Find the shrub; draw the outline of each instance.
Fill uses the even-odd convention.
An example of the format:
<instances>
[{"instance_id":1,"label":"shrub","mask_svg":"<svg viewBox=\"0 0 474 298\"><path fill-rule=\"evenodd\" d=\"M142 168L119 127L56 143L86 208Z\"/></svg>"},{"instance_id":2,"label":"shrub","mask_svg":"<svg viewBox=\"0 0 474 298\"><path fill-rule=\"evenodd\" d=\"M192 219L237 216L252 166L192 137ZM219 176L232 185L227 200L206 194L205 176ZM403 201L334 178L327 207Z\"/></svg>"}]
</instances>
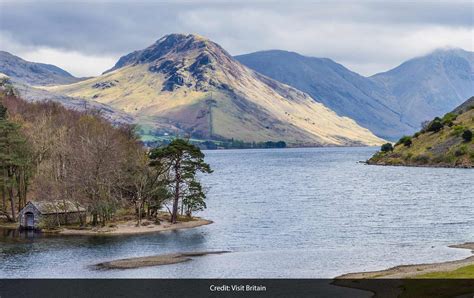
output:
<instances>
[{"instance_id":1,"label":"shrub","mask_svg":"<svg viewBox=\"0 0 474 298\"><path fill-rule=\"evenodd\" d=\"M427 130L428 131L435 132L435 133L440 131L444 126L441 119L438 117L437 117L428 125Z\"/></svg>"},{"instance_id":2,"label":"shrub","mask_svg":"<svg viewBox=\"0 0 474 298\"><path fill-rule=\"evenodd\" d=\"M463 132L462 137L465 142L470 142L472 139L473 134L471 130L467 129Z\"/></svg>"},{"instance_id":3,"label":"shrub","mask_svg":"<svg viewBox=\"0 0 474 298\"><path fill-rule=\"evenodd\" d=\"M422 134L420 132L416 132L413 137L416 138L420 136Z\"/></svg>"},{"instance_id":4,"label":"shrub","mask_svg":"<svg viewBox=\"0 0 474 298\"><path fill-rule=\"evenodd\" d=\"M403 136L397 143L396 145L402 144L407 147L411 146L412 142L412 138L409 136Z\"/></svg>"},{"instance_id":5,"label":"shrub","mask_svg":"<svg viewBox=\"0 0 474 298\"><path fill-rule=\"evenodd\" d=\"M446 113L442 119L442 124L445 125L452 126L454 121L456 120L457 116L455 113Z\"/></svg>"},{"instance_id":6,"label":"shrub","mask_svg":"<svg viewBox=\"0 0 474 298\"><path fill-rule=\"evenodd\" d=\"M386 143L381 146L381 151L384 152L389 152L393 151L393 147L391 143Z\"/></svg>"},{"instance_id":7,"label":"shrub","mask_svg":"<svg viewBox=\"0 0 474 298\"><path fill-rule=\"evenodd\" d=\"M464 126L460 125L455 125L453 128L453 130L451 134L452 135L456 136L460 136L466 129Z\"/></svg>"}]
</instances>

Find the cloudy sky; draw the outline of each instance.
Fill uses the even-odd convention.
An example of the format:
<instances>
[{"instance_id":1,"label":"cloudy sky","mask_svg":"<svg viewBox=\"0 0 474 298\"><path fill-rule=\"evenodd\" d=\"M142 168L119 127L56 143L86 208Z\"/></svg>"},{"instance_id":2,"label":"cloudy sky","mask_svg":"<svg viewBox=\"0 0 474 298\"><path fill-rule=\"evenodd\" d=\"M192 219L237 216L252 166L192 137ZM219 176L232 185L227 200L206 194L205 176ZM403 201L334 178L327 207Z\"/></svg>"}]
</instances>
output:
<instances>
[{"instance_id":1,"label":"cloudy sky","mask_svg":"<svg viewBox=\"0 0 474 298\"><path fill-rule=\"evenodd\" d=\"M387 70L412 57L421 55L441 47L457 47L474 51L474 5L472 1L317 1L273 1L131 1L46 1L0 0L0 50L5 50L31 61L55 64L78 76L88 76L97 75L114 65L119 57L134 50L141 49L168 33L197 33L205 36L220 44L233 55L268 49L284 49L310 56L330 58L361 74L368 75Z\"/></svg>"}]
</instances>

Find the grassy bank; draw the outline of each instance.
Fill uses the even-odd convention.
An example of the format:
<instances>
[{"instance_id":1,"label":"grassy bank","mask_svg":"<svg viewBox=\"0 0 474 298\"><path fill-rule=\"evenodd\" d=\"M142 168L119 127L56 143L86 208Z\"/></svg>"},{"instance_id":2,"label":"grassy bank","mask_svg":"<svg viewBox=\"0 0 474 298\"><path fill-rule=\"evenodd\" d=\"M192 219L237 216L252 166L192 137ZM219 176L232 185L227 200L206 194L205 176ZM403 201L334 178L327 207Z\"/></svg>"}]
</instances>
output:
<instances>
[{"instance_id":1,"label":"grassy bank","mask_svg":"<svg viewBox=\"0 0 474 298\"><path fill-rule=\"evenodd\" d=\"M351 273L340 276L335 279L334 284L340 286L366 290L374 293L378 297L434 297L439 298L456 297L462 295L474 293L474 255L465 259L461 260L428 264L406 265L398 266L384 270L368 272ZM474 243L465 243L460 245L454 245L449 247L467 249L474 251ZM376 281L376 279L383 279L383 281Z\"/></svg>"},{"instance_id":2,"label":"grassy bank","mask_svg":"<svg viewBox=\"0 0 474 298\"><path fill-rule=\"evenodd\" d=\"M382 146L381 150L366 162L369 164L378 165L441 167L474 168L474 141L472 137L472 132L474 132L474 100L470 100L463 109L459 109L447 114L442 118L436 118L429 123L427 123L423 129L412 136L406 136L402 138L393 146L388 143Z\"/></svg>"}]
</instances>

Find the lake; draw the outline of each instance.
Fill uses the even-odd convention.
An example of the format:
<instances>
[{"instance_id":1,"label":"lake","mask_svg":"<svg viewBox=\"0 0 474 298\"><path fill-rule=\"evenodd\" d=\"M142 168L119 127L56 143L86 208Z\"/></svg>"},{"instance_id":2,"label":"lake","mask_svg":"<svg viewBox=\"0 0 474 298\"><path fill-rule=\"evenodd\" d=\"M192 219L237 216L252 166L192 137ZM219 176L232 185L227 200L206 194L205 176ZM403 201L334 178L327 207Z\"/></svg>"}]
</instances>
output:
<instances>
[{"instance_id":1,"label":"lake","mask_svg":"<svg viewBox=\"0 0 474 298\"><path fill-rule=\"evenodd\" d=\"M298 149L206 151L206 160L216 172L201 179L208 188L208 209L198 215L213 220L214 224L188 230L132 236L46 236L39 234L20 234L0 229L0 278L46 277L65 278L119 277L156 278L242 278L300 278L333 277L347 272L381 269L401 264L420 263L459 259L470 255L470 251L446 247L451 244L474 241L474 170L464 169L420 168L369 166L357 162L369 158L377 148L306 148ZM109 260L174 252L204 250L229 250L233 253L200 257L188 262L173 265L126 270L96 270L90 265Z\"/></svg>"}]
</instances>

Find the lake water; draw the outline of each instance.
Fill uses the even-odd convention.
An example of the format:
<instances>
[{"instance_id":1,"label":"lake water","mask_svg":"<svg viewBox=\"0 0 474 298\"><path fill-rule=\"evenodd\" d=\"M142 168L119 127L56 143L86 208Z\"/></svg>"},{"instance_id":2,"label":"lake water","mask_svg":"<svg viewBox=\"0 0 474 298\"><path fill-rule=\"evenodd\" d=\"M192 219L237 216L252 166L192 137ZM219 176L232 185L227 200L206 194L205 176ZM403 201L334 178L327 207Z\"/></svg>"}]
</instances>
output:
<instances>
[{"instance_id":1,"label":"lake water","mask_svg":"<svg viewBox=\"0 0 474 298\"><path fill-rule=\"evenodd\" d=\"M44 277L113 277L182 278L186 277L233 278L333 277L347 272L381 269L401 264L432 262L464 258L470 255L470 251L446 247L451 244L474 241L474 170L464 169L416 168L368 166L357 162L369 158L376 148L313 148L305 149L206 151L206 159L216 172L202 179L209 188L208 209L199 215L214 220L214 224L193 229L135 236L101 237L68 237L33 235L12 236L12 232L0 231L0 278ZM102 271L93 269L91 265L108 260L183 251L199 251L204 250L229 250L233 253L200 257L188 262L174 265L125 270Z\"/></svg>"}]
</instances>

